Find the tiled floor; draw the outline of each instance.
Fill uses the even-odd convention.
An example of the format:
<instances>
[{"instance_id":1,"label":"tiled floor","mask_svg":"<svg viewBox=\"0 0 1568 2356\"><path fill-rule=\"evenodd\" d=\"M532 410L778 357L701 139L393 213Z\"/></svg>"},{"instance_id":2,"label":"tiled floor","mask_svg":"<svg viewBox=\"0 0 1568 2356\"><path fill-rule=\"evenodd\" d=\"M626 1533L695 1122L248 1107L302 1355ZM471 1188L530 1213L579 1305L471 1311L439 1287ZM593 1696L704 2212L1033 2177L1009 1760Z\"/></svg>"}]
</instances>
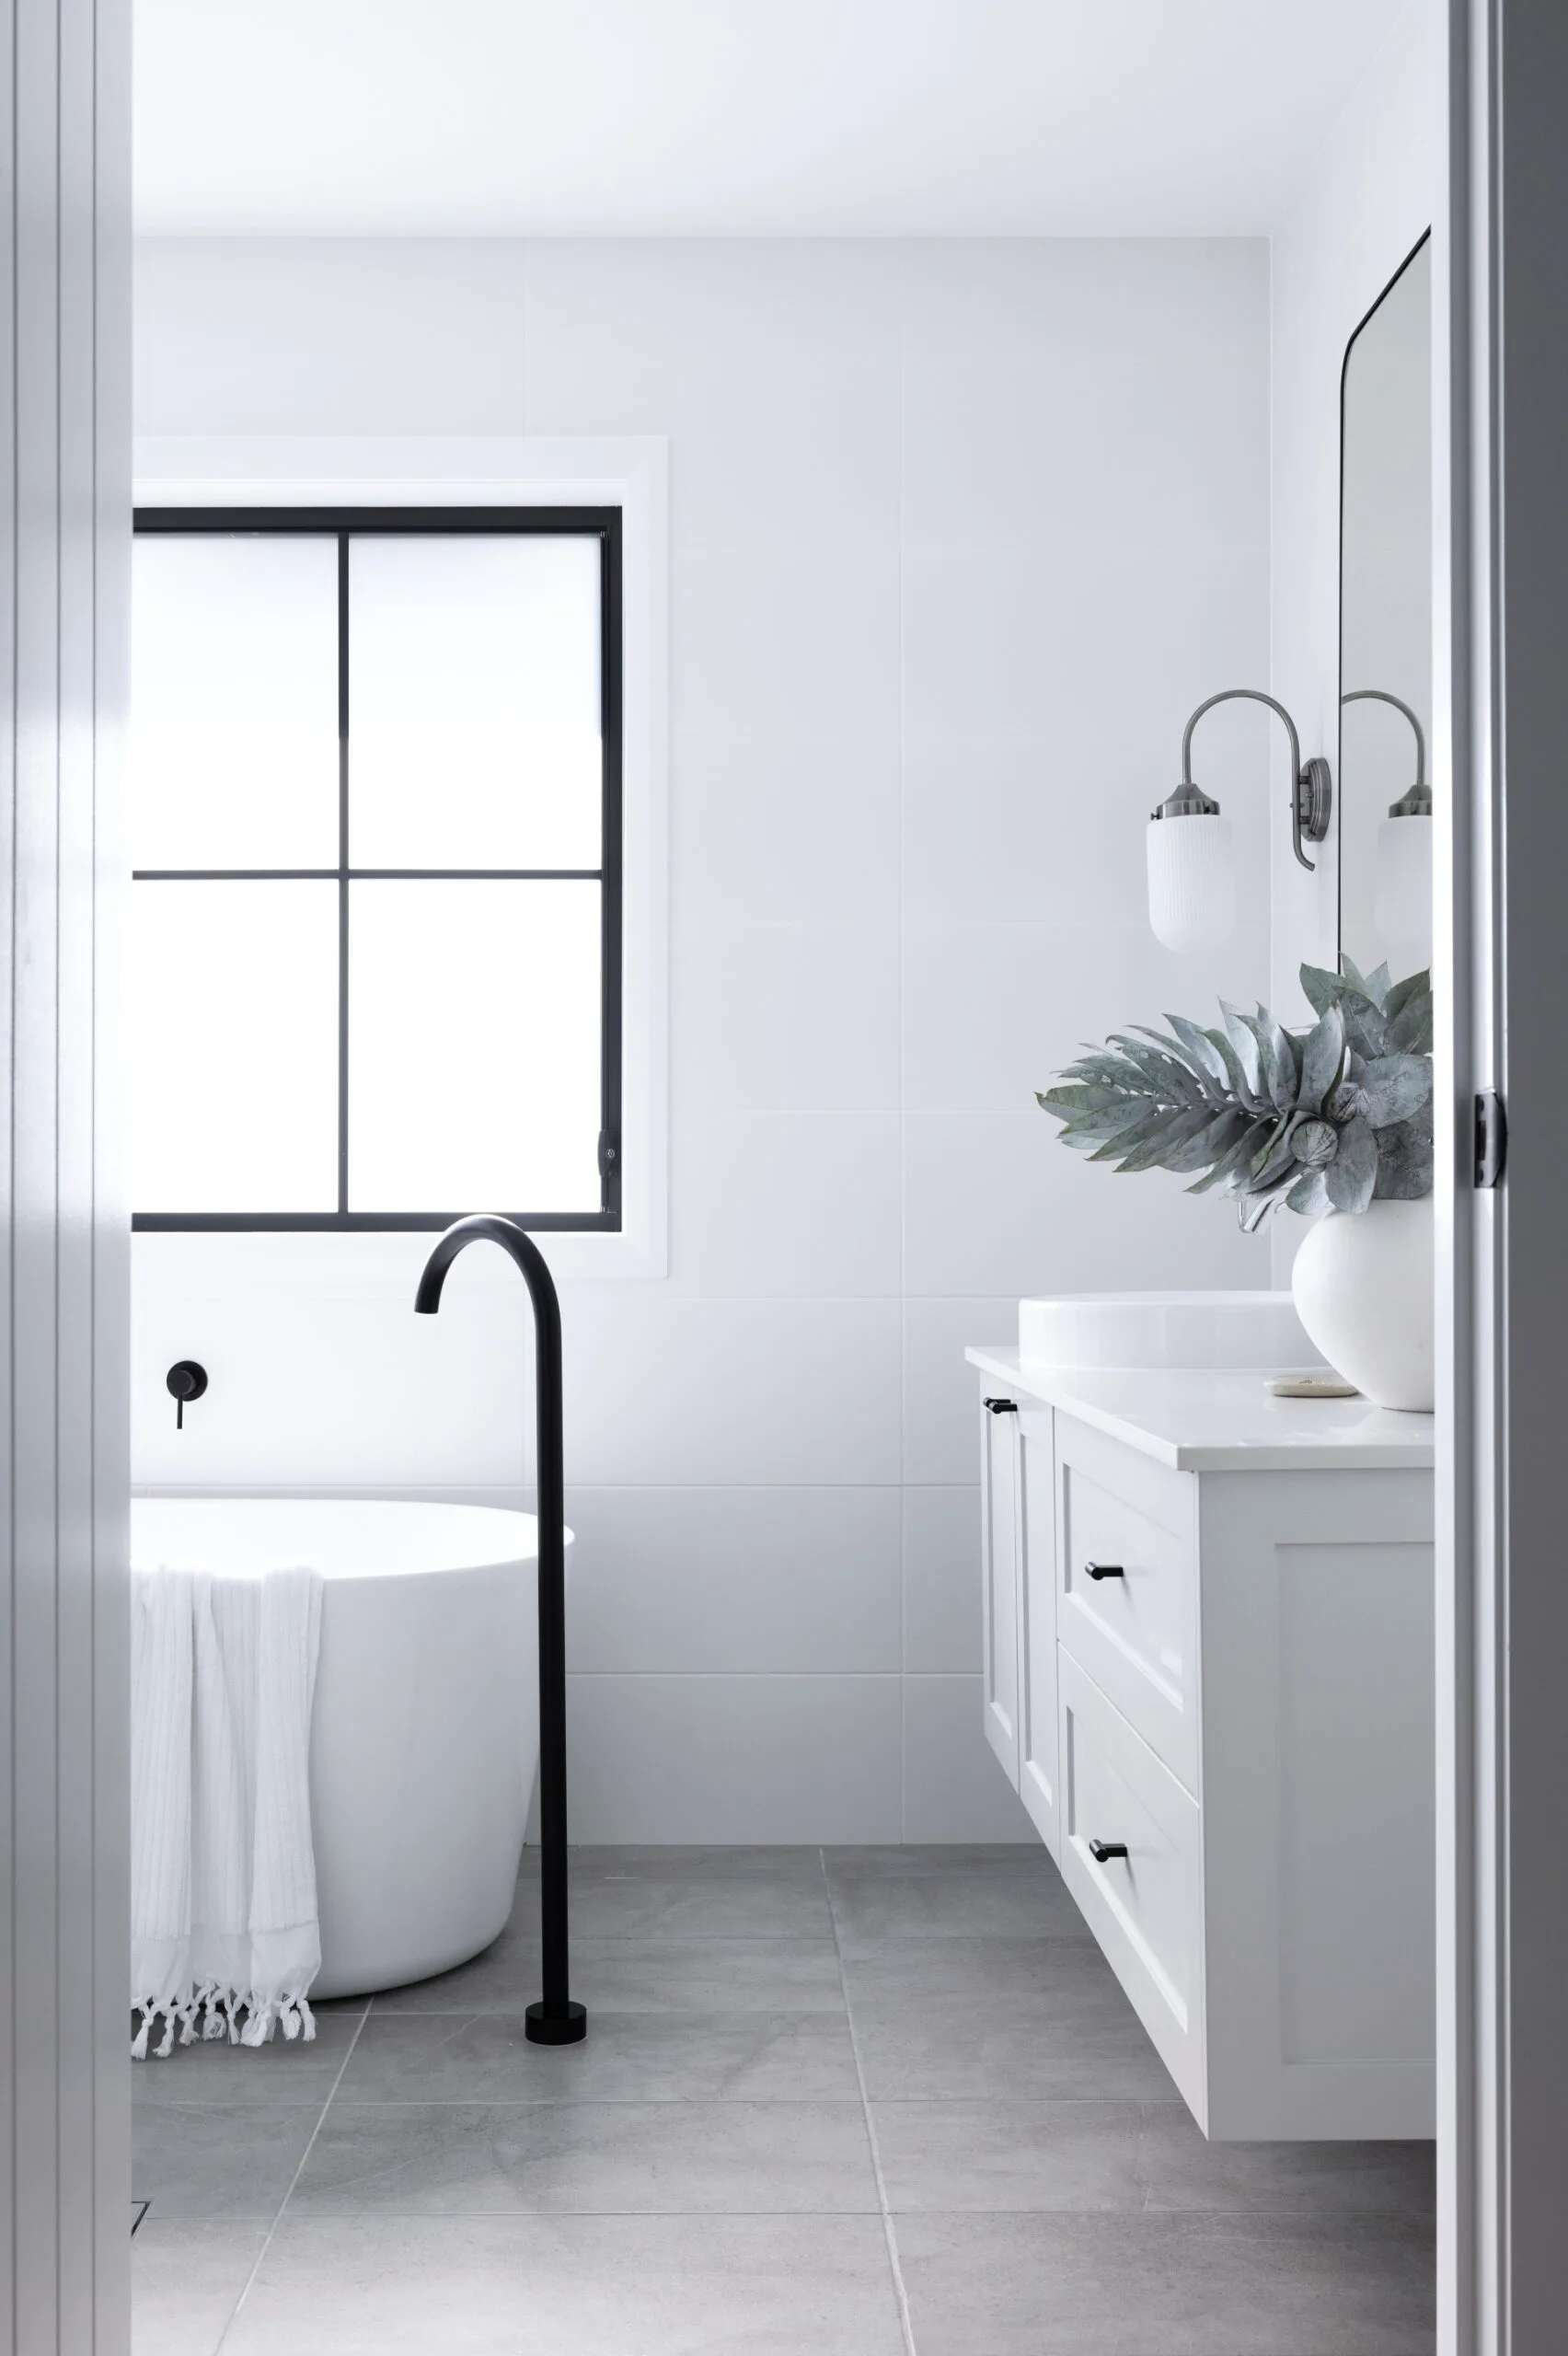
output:
<instances>
[{"instance_id":1,"label":"tiled floor","mask_svg":"<svg viewBox=\"0 0 1568 2356\"><path fill-rule=\"evenodd\" d=\"M1407 2145L1208 2145L1197 2131L1042 1850L579 1851L574 1866L574 1990L591 2008L587 2044L556 2051L526 2044L521 2014L536 1987L529 1875L512 1927L486 1955L439 1981L322 2013L317 2043L248 2053L202 2045L136 2069L136 2194L152 2204L133 2244L138 2356L1429 2356L1434 2343L1431 2148Z\"/></svg>"}]
</instances>

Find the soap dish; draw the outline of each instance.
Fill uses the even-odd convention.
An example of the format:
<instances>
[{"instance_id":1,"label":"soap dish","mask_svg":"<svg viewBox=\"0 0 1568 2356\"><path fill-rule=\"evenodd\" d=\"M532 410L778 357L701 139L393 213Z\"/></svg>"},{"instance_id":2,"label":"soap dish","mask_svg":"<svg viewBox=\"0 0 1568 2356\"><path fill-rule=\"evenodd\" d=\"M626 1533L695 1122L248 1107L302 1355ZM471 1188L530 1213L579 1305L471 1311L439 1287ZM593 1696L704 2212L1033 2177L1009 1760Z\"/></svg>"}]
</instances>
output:
<instances>
[{"instance_id":1,"label":"soap dish","mask_svg":"<svg viewBox=\"0 0 1568 2356\"><path fill-rule=\"evenodd\" d=\"M1327 1368L1284 1374L1267 1379L1264 1387L1271 1395L1280 1398L1319 1400L1352 1398L1361 1395L1356 1388L1332 1370Z\"/></svg>"}]
</instances>

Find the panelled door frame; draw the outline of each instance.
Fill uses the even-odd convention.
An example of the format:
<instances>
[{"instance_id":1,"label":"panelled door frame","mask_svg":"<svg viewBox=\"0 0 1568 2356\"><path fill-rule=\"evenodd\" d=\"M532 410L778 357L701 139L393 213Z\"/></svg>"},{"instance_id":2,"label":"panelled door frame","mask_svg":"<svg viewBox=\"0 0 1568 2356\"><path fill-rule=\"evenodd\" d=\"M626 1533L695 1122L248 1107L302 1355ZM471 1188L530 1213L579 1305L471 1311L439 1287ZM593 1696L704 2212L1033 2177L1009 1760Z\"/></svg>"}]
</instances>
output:
<instances>
[{"instance_id":1,"label":"panelled door frame","mask_svg":"<svg viewBox=\"0 0 1568 2356\"><path fill-rule=\"evenodd\" d=\"M1568 2008L1561 1970L1568 1933L1562 1827L1568 1809L1568 1592L1562 1356L1568 1318L1568 1241L1563 1214L1568 1095L1558 1080L1568 956L1563 905L1568 848L1563 679L1568 637L1568 276L1562 249L1568 215L1568 10L1539 0L1447 0L1447 206L1438 249L1436 493L1439 618L1435 714L1450 724L1438 751L1438 826L1439 1100L1452 1106L1454 1153L1439 1172L1439 2356L1551 2356L1563 2342L1562 2135L1568 2114ZM1501 1184L1478 1181L1475 1101L1482 1091L1500 1092L1510 1134Z\"/></svg>"}]
</instances>

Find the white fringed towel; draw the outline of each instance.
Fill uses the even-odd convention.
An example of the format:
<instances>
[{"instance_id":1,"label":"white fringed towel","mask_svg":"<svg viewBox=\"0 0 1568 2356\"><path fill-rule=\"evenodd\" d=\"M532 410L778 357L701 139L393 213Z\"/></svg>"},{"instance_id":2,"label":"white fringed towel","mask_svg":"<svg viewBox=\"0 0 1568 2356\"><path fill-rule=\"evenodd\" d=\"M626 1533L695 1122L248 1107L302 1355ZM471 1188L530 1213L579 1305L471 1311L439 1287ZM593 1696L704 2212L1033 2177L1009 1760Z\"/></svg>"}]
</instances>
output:
<instances>
[{"instance_id":1,"label":"white fringed towel","mask_svg":"<svg viewBox=\"0 0 1568 2356\"><path fill-rule=\"evenodd\" d=\"M308 1747L321 1615L320 1575L296 1566L231 1577L161 1567L133 1576L133 2009L141 2015L133 2056L144 2059L156 2023L164 2024L158 2057L200 2035L258 2047L281 2025L287 2038L316 2035L306 1993L321 1963L308 1788Z\"/></svg>"}]
</instances>

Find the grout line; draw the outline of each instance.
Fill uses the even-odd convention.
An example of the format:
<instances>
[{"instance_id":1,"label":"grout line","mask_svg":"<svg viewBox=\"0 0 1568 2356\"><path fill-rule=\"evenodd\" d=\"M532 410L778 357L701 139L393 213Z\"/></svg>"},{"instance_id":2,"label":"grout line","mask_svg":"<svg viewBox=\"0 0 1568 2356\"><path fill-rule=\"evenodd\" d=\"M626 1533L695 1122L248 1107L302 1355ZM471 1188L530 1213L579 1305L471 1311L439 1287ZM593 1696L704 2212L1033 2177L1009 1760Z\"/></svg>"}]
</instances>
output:
<instances>
[{"instance_id":1,"label":"grout line","mask_svg":"<svg viewBox=\"0 0 1568 2356\"><path fill-rule=\"evenodd\" d=\"M312 2151L328 2111L337 2093L371 2010L371 2000L366 2000L341 2064L324 2100L318 2119L273 2219L263 2238L256 2258L216 2344L213 2356L219 2355L255 2281L285 2209Z\"/></svg>"},{"instance_id":2,"label":"grout line","mask_svg":"<svg viewBox=\"0 0 1568 2356\"><path fill-rule=\"evenodd\" d=\"M850 2004L824 1852L818 1851L844 2001L846 2020L850 2041L898 2316L906 2356L917 2356L905 2283L875 2128L869 2102L860 2051Z\"/></svg>"}]
</instances>

